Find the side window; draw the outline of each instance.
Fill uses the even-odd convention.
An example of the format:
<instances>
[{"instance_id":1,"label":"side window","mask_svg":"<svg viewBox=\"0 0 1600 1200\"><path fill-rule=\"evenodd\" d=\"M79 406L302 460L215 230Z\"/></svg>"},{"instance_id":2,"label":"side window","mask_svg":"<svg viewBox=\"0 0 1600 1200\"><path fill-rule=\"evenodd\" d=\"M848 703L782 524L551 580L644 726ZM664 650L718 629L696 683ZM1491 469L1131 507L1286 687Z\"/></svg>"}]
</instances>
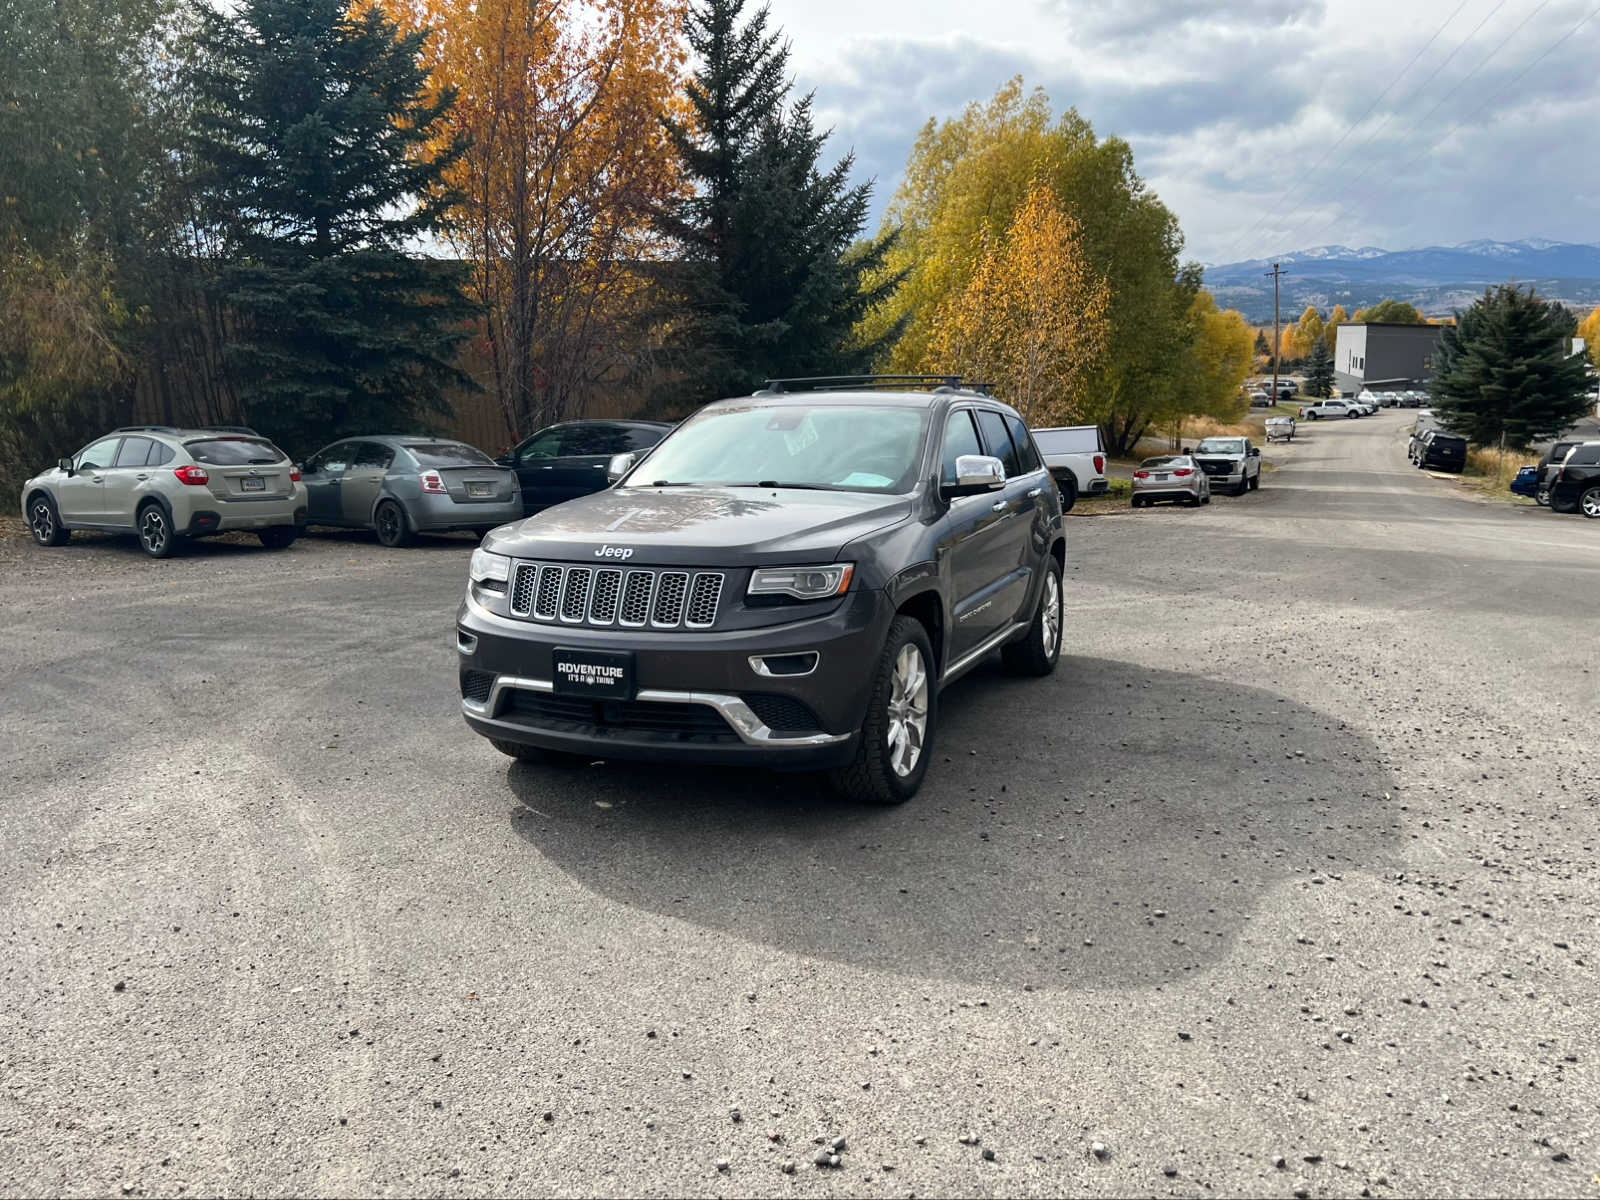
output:
<instances>
[{"instance_id":1,"label":"side window","mask_svg":"<svg viewBox=\"0 0 1600 1200\"><path fill-rule=\"evenodd\" d=\"M587 422L570 426L563 432L562 445L562 457L568 457L613 455L630 449L628 432L625 427L609 423Z\"/></svg>"},{"instance_id":2,"label":"side window","mask_svg":"<svg viewBox=\"0 0 1600 1200\"><path fill-rule=\"evenodd\" d=\"M354 443L339 443L324 450L314 457L309 465L310 472L332 475L342 474L348 467L354 447Z\"/></svg>"},{"instance_id":3,"label":"side window","mask_svg":"<svg viewBox=\"0 0 1600 1200\"><path fill-rule=\"evenodd\" d=\"M539 434L523 445L515 454L518 462L527 462L554 458L560 456L562 451L562 429L550 429Z\"/></svg>"},{"instance_id":4,"label":"side window","mask_svg":"<svg viewBox=\"0 0 1600 1200\"><path fill-rule=\"evenodd\" d=\"M978 422L987 451L992 456L1001 459L1008 479L1022 473L1017 452L1006 429L1004 417L996 411L984 409L978 411Z\"/></svg>"},{"instance_id":5,"label":"side window","mask_svg":"<svg viewBox=\"0 0 1600 1200\"><path fill-rule=\"evenodd\" d=\"M1600 445L1577 446L1572 452L1566 462L1570 465L1591 465L1600 464Z\"/></svg>"},{"instance_id":6,"label":"side window","mask_svg":"<svg viewBox=\"0 0 1600 1200\"><path fill-rule=\"evenodd\" d=\"M164 466L172 462L175 456L174 449L162 443L153 443L151 452L147 459L147 466Z\"/></svg>"},{"instance_id":7,"label":"side window","mask_svg":"<svg viewBox=\"0 0 1600 1200\"><path fill-rule=\"evenodd\" d=\"M983 453L969 410L964 409L952 413L948 419L943 442L940 482L953 485L956 481L956 459L963 455L979 455Z\"/></svg>"},{"instance_id":8,"label":"side window","mask_svg":"<svg viewBox=\"0 0 1600 1200\"><path fill-rule=\"evenodd\" d=\"M1006 422L1013 441L1018 451L1021 473L1029 473L1039 469L1041 463L1025 425L1020 418L1008 416Z\"/></svg>"},{"instance_id":9,"label":"side window","mask_svg":"<svg viewBox=\"0 0 1600 1200\"><path fill-rule=\"evenodd\" d=\"M627 444L624 450L642 450L650 448L659 443L668 431L663 429L648 427L634 427L627 430Z\"/></svg>"},{"instance_id":10,"label":"side window","mask_svg":"<svg viewBox=\"0 0 1600 1200\"><path fill-rule=\"evenodd\" d=\"M146 465L148 456L155 444L152 439L141 437L126 437L123 441L113 465L120 468L142 467Z\"/></svg>"},{"instance_id":11,"label":"side window","mask_svg":"<svg viewBox=\"0 0 1600 1200\"><path fill-rule=\"evenodd\" d=\"M351 468L379 469L387 469L393 460L394 452L390 447L375 442L362 442L357 444L350 464Z\"/></svg>"},{"instance_id":12,"label":"side window","mask_svg":"<svg viewBox=\"0 0 1600 1200\"><path fill-rule=\"evenodd\" d=\"M97 469L105 469L111 466L122 438L108 438L91 445L80 454L76 466L76 470Z\"/></svg>"}]
</instances>

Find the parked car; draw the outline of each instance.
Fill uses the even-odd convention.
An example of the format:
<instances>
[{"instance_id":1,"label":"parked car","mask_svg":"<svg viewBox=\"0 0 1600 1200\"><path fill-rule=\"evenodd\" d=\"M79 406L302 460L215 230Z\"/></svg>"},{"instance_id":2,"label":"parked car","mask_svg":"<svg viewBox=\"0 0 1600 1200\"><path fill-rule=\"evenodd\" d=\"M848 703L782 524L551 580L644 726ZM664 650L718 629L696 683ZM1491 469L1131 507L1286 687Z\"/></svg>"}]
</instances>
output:
<instances>
[{"instance_id":1,"label":"parked car","mask_svg":"<svg viewBox=\"0 0 1600 1200\"><path fill-rule=\"evenodd\" d=\"M1557 470L1551 485L1549 504L1552 511L1565 513L1577 511L1590 518L1600 519L1600 441L1586 441L1571 448Z\"/></svg>"},{"instance_id":2,"label":"parked car","mask_svg":"<svg viewBox=\"0 0 1600 1200\"><path fill-rule=\"evenodd\" d=\"M1540 467L1530 465L1521 467L1516 476L1507 487L1514 494L1532 498L1542 505L1548 505L1548 486L1540 483Z\"/></svg>"},{"instance_id":3,"label":"parked car","mask_svg":"<svg viewBox=\"0 0 1600 1200\"><path fill-rule=\"evenodd\" d=\"M1296 384L1292 382L1281 382L1278 386L1278 395L1279 401L1287 403L1293 400L1298 393L1298 388Z\"/></svg>"},{"instance_id":4,"label":"parked car","mask_svg":"<svg viewBox=\"0 0 1600 1200\"><path fill-rule=\"evenodd\" d=\"M1457 472L1462 471L1466 465L1468 444L1465 437L1434 428L1412 435L1408 448L1408 456L1414 465L1422 469L1436 469Z\"/></svg>"},{"instance_id":5,"label":"parked car","mask_svg":"<svg viewBox=\"0 0 1600 1200\"><path fill-rule=\"evenodd\" d=\"M938 379L938 390L888 390L889 382L864 379L838 390L797 390L815 382L772 380L761 394L706 405L606 491L573 500L490 533L474 556L456 630L462 710L468 725L514 759L606 758L830 770L835 787L866 802L899 803L915 794L936 754L940 690L997 651L1016 674L1042 676L1055 669L1061 646L1065 541L1056 489L1019 413L989 395Z\"/></svg>"},{"instance_id":6,"label":"parked car","mask_svg":"<svg viewBox=\"0 0 1600 1200\"><path fill-rule=\"evenodd\" d=\"M1252 407L1271 407L1274 401L1267 391L1263 390L1256 390L1249 393L1250 402Z\"/></svg>"},{"instance_id":7,"label":"parked car","mask_svg":"<svg viewBox=\"0 0 1600 1200\"><path fill-rule=\"evenodd\" d=\"M1206 437L1191 451L1185 448L1186 455L1192 453L1196 463L1208 477L1208 483L1211 488L1232 490L1234 495L1242 495L1251 490L1259 489L1261 480L1261 450L1245 437Z\"/></svg>"},{"instance_id":8,"label":"parked car","mask_svg":"<svg viewBox=\"0 0 1600 1200\"><path fill-rule=\"evenodd\" d=\"M1131 506L1136 509L1162 501L1180 502L1195 506L1211 503L1211 491L1207 476L1190 454L1147 457L1133 473Z\"/></svg>"},{"instance_id":9,"label":"parked car","mask_svg":"<svg viewBox=\"0 0 1600 1200\"><path fill-rule=\"evenodd\" d=\"M34 539L41 547L65 545L74 530L97 530L136 534L145 553L158 559L171 555L183 539L236 530L254 531L266 548L283 549L292 544L307 515L307 494L298 470L282 451L265 438L162 426L120 428L24 483L21 504Z\"/></svg>"},{"instance_id":10,"label":"parked car","mask_svg":"<svg viewBox=\"0 0 1600 1200\"><path fill-rule=\"evenodd\" d=\"M495 461L512 468L518 477L524 515L531 515L559 503L605 489L607 464L618 454L645 451L657 445L674 426L666 422L623 420L577 420L547 426L518 444Z\"/></svg>"},{"instance_id":11,"label":"parked car","mask_svg":"<svg viewBox=\"0 0 1600 1200\"><path fill-rule=\"evenodd\" d=\"M1555 477L1570 450L1582 442L1578 439L1568 439L1554 442L1549 449L1542 457L1536 469L1538 483L1533 494L1537 504L1549 505L1551 487Z\"/></svg>"},{"instance_id":12,"label":"parked car","mask_svg":"<svg viewBox=\"0 0 1600 1200\"><path fill-rule=\"evenodd\" d=\"M1057 487L1063 512L1071 511L1079 495L1100 495L1108 491L1109 483L1105 470L1107 460L1099 427L1095 424L1086 426L1033 429L1033 438Z\"/></svg>"},{"instance_id":13,"label":"parked car","mask_svg":"<svg viewBox=\"0 0 1600 1200\"><path fill-rule=\"evenodd\" d=\"M480 450L461 442L416 435L375 435L341 440L318 451L304 465L309 525L375 529L381 545L403 547L418 533L460 530L485 531L523 516L514 472L499 465Z\"/></svg>"},{"instance_id":14,"label":"parked car","mask_svg":"<svg viewBox=\"0 0 1600 1200\"><path fill-rule=\"evenodd\" d=\"M1327 418L1348 418L1353 419L1361 415L1344 399L1324 399L1308 405L1302 405L1298 413L1301 419L1317 420Z\"/></svg>"}]
</instances>

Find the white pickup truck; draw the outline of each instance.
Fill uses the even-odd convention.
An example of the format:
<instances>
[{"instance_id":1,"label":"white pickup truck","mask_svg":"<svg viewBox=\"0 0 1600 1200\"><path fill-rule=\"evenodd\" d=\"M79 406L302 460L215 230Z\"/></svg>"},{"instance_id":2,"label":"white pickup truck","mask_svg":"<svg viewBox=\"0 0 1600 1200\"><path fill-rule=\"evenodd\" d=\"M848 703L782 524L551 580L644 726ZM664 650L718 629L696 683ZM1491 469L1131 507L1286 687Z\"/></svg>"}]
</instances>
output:
<instances>
[{"instance_id":1,"label":"white pickup truck","mask_svg":"<svg viewBox=\"0 0 1600 1200\"><path fill-rule=\"evenodd\" d=\"M1349 403L1340 399L1328 399L1302 406L1299 412L1300 419L1314 420L1326 418L1358 418L1361 414Z\"/></svg>"},{"instance_id":2,"label":"white pickup truck","mask_svg":"<svg viewBox=\"0 0 1600 1200\"><path fill-rule=\"evenodd\" d=\"M1107 459L1098 425L1032 429L1033 438L1058 488L1063 512L1070 510L1079 496L1104 494L1110 485L1104 471Z\"/></svg>"}]
</instances>

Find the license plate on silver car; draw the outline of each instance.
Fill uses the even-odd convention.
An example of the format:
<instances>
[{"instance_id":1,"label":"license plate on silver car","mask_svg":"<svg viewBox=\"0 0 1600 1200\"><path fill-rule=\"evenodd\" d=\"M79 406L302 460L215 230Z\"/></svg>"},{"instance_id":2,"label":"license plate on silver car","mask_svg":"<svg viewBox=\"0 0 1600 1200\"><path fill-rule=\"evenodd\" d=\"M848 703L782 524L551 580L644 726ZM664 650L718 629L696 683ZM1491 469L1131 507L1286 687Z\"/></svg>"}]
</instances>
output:
<instances>
[{"instance_id":1,"label":"license plate on silver car","mask_svg":"<svg viewBox=\"0 0 1600 1200\"><path fill-rule=\"evenodd\" d=\"M1170 476L1166 473L1157 473L1154 478L1158 481L1166 481Z\"/></svg>"},{"instance_id":2,"label":"license plate on silver car","mask_svg":"<svg viewBox=\"0 0 1600 1200\"><path fill-rule=\"evenodd\" d=\"M492 485L488 483L467 482L467 494L472 497L489 497L492 493Z\"/></svg>"},{"instance_id":3,"label":"license plate on silver car","mask_svg":"<svg viewBox=\"0 0 1600 1200\"><path fill-rule=\"evenodd\" d=\"M266 479L262 477L246 477L241 480L242 490L249 491L264 491L266 487Z\"/></svg>"}]
</instances>

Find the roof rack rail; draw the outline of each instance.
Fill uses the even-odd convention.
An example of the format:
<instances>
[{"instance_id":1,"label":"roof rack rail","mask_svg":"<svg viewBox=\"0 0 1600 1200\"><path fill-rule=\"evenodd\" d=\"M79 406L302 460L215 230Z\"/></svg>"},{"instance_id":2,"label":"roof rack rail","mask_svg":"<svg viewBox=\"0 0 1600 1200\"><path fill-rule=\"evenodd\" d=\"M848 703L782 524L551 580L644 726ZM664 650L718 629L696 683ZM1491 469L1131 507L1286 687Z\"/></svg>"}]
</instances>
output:
<instances>
[{"instance_id":1,"label":"roof rack rail","mask_svg":"<svg viewBox=\"0 0 1600 1200\"><path fill-rule=\"evenodd\" d=\"M144 432L175 433L180 432L177 427L167 425L145 424L118 427L110 432L115 433Z\"/></svg>"},{"instance_id":2,"label":"roof rack rail","mask_svg":"<svg viewBox=\"0 0 1600 1200\"><path fill-rule=\"evenodd\" d=\"M964 382L960 375L910 374L893 375L874 375L796 377L767 379L762 389L762 394L780 394L790 392L849 390L911 390L956 391L988 393L990 385Z\"/></svg>"}]
</instances>

